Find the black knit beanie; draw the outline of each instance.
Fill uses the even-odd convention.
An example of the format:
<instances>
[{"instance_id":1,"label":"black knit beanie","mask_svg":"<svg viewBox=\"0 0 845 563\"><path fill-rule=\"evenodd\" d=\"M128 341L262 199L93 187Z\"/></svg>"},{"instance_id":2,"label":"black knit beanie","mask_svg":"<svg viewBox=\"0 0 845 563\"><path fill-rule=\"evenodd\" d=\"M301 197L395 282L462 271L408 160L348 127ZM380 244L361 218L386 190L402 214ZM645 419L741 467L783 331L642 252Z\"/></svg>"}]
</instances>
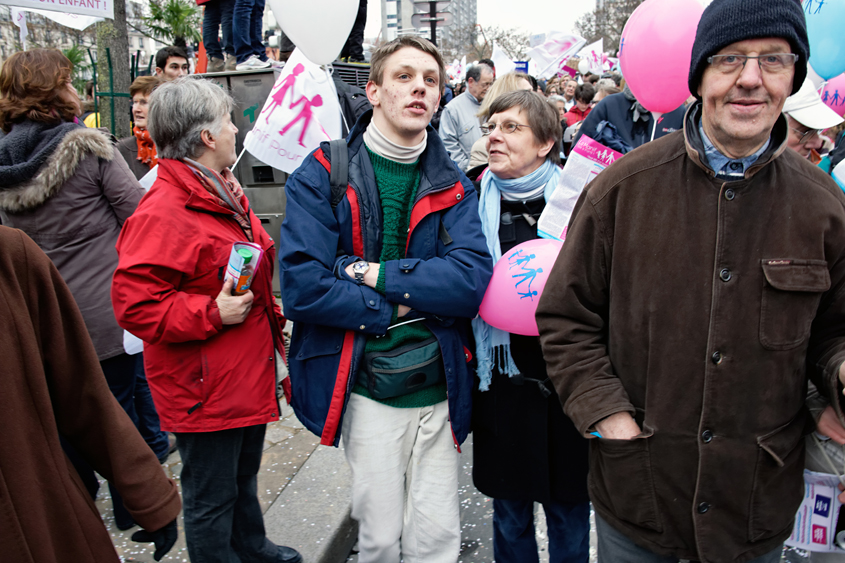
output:
<instances>
[{"instance_id":1,"label":"black knit beanie","mask_svg":"<svg viewBox=\"0 0 845 563\"><path fill-rule=\"evenodd\" d=\"M805 80L809 55L809 45L804 14L800 0L715 0L705 9L698 26L691 56L691 62L688 83L691 93L698 98L698 88L707 63L707 58L729 45L742 40L774 37L786 39L791 46L792 52L798 55L795 67L792 95L798 91Z\"/></svg>"}]
</instances>

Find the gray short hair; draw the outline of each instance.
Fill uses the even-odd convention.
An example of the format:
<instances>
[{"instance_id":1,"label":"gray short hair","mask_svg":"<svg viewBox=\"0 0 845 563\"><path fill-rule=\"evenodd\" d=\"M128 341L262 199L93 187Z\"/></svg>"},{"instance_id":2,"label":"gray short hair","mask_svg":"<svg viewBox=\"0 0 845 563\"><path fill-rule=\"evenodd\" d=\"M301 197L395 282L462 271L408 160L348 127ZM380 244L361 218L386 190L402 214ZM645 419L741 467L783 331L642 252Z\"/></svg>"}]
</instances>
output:
<instances>
[{"instance_id":1,"label":"gray short hair","mask_svg":"<svg viewBox=\"0 0 845 563\"><path fill-rule=\"evenodd\" d=\"M480 63L469 67L466 73L466 79L469 80L470 78L474 80L474 82L479 82L482 72L486 70L493 74L493 70L488 64Z\"/></svg>"},{"instance_id":2,"label":"gray short hair","mask_svg":"<svg viewBox=\"0 0 845 563\"><path fill-rule=\"evenodd\" d=\"M150 98L147 126L151 137L156 144L158 157L181 160L186 158L195 159L205 153L205 146L200 135L204 129L210 131L214 136L218 135L223 125L224 117L233 110L234 103L230 95L221 87L213 81L186 76L163 84L154 91Z\"/></svg>"}]
</instances>

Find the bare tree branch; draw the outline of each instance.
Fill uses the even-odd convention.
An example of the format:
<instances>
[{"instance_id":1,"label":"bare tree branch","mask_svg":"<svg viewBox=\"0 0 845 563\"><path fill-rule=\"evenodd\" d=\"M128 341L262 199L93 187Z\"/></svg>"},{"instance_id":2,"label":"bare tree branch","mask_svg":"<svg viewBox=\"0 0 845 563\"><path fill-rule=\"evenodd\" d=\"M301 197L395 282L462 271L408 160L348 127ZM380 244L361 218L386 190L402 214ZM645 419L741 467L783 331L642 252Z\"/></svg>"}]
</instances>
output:
<instances>
[{"instance_id":1,"label":"bare tree branch","mask_svg":"<svg viewBox=\"0 0 845 563\"><path fill-rule=\"evenodd\" d=\"M591 43L603 38L603 45L605 52L618 52L621 34L628 19L633 11L645 0L605 0L600 7L586 14L577 20L575 25L577 32Z\"/></svg>"}]
</instances>

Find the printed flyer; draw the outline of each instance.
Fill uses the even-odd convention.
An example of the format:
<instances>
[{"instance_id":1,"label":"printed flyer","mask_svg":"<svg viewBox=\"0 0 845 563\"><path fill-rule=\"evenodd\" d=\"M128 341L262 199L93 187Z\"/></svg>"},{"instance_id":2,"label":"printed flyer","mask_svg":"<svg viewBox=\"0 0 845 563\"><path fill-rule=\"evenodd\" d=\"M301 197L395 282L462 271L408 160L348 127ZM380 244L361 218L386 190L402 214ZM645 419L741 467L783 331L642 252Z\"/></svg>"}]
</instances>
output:
<instances>
[{"instance_id":1,"label":"printed flyer","mask_svg":"<svg viewBox=\"0 0 845 563\"><path fill-rule=\"evenodd\" d=\"M582 135L570 154L566 162L557 187L548 202L538 222L538 233L540 237L564 241L568 223L575 205L585 186L602 171L613 162L624 155L597 142L586 135Z\"/></svg>"},{"instance_id":2,"label":"printed flyer","mask_svg":"<svg viewBox=\"0 0 845 563\"><path fill-rule=\"evenodd\" d=\"M841 505L838 499L838 489L839 479L836 475L813 472L805 469L804 473L805 489L805 497L797 512L792 536L784 543L788 546L816 552L837 552L845 554L845 550L836 547L834 543L837 519Z\"/></svg>"}]
</instances>

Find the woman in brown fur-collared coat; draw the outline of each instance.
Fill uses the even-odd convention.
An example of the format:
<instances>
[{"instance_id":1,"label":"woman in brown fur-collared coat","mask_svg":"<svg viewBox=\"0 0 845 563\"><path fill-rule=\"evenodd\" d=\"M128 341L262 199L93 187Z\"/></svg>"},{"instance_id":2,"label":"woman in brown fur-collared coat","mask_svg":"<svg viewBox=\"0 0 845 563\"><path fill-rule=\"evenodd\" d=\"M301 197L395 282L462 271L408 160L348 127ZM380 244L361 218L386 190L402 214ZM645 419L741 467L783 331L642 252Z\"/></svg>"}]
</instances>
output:
<instances>
[{"instance_id":1,"label":"woman in brown fur-collared coat","mask_svg":"<svg viewBox=\"0 0 845 563\"><path fill-rule=\"evenodd\" d=\"M3 430L0 456L0 559L13 563L118 563L117 554L96 508L59 445L60 434L101 473L114 481L134 518L150 533L146 539L156 541L157 561L176 542L176 518L181 507L175 483L167 479L156 458L109 391L83 320L66 285L44 253L23 232L0 226L0 370L0 426Z\"/></svg>"},{"instance_id":2,"label":"woman in brown fur-collared coat","mask_svg":"<svg viewBox=\"0 0 845 563\"><path fill-rule=\"evenodd\" d=\"M123 223L134 211L144 192L105 132L80 125L77 118L81 110L79 97L70 82L71 63L58 50L34 49L13 54L0 68L0 127L6 134L0 141L0 216L4 225L21 229L41 247L58 269L78 304L112 393L133 421L137 420L134 406L135 358L125 353L123 346L123 332L116 322L109 292L112 277L118 261L115 245ZM112 488L117 527L127 529L134 524ZM92 472L73 459L93 495L97 485Z\"/></svg>"}]
</instances>

